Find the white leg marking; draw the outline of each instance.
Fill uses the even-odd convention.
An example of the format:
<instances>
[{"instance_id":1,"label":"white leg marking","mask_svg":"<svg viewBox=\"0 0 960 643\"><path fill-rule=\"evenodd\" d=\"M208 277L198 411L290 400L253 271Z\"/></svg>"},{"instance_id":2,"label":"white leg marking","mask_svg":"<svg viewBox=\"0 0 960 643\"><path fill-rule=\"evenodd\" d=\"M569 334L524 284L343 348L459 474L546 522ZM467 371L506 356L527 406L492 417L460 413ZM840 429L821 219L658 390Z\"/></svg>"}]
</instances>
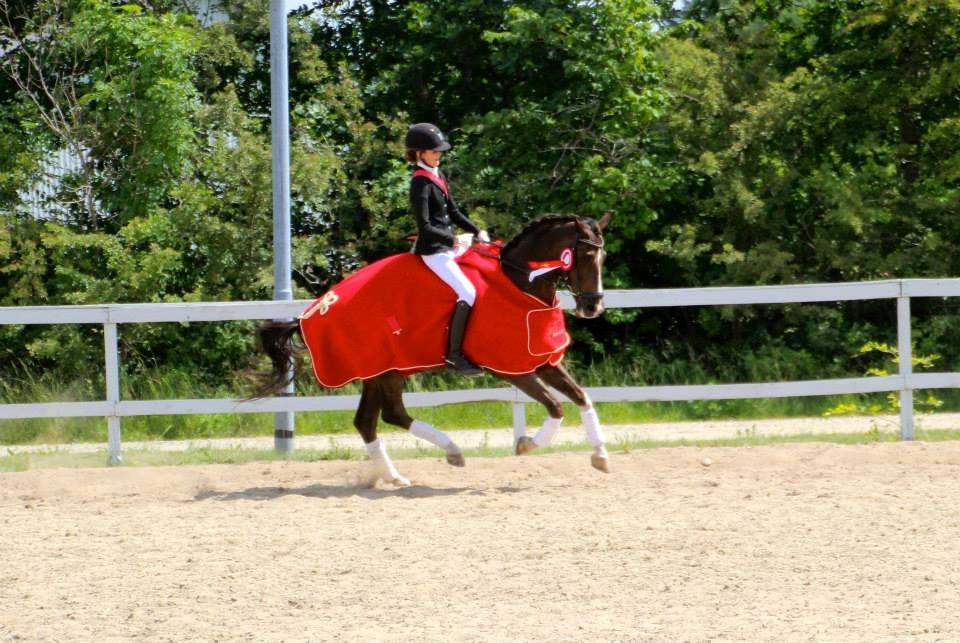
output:
<instances>
[{"instance_id":1,"label":"white leg marking","mask_svg":"<svg viewBox=\"0 0 960 643\"><path fill-rule=\"evenodd\" d=\"M428 423L416 420L411 423L410 429L410 433L418 438L423 439L445 450L447 456L446 459L449 464L460 467L464 466L465 462L460 448L451 438Z\"/></svg>"},{"instance_id":2,"label":"white leg marking","mask_svg":"<svg viewBox=\"0 0 960 643\"><path fill-rule=\"evenodd\" d=\"M602 429L598 415L591 402L580 409L582 423L585 429L587 441L594 449L594 455L602 457L607 457L607 453Z\"/></svg>"},{"instance_id":3,"label":"white leg marking","mask_svg":"<svg viewBox=\"0 0 960 643\"><path fill-rule=\"evenodd\" d=\"M410 433L416 437L427 441L443 449L448 451L451 445L455 446L451 438L428 423L417 420L414 420L410 427Z\"/></svg>"},{"instance_id":4,"label":"white leg marking","mask_svg":"<svg viewBox=\"0 0 960 643\"><path fill-rule=\"evenodd\" d=\"M375 467L381 479L389 483L393 483L399 486L410 486L410 481L400 474L395 467L386 451L385 446L379 438L365 445L369 456Z\"/></svg>"},{"instance_id":5,"label":"white leg marking","mask_svg":"<svg viewBox=\"0 0 960 643\"><path fill-rule=\"evenodd\" d=\"M538 447L543 447L548 446L553 439L562 422L563 418L557 418L547 417L542 426L534 436L533 440Z\"/></svg>"}]
</instances>

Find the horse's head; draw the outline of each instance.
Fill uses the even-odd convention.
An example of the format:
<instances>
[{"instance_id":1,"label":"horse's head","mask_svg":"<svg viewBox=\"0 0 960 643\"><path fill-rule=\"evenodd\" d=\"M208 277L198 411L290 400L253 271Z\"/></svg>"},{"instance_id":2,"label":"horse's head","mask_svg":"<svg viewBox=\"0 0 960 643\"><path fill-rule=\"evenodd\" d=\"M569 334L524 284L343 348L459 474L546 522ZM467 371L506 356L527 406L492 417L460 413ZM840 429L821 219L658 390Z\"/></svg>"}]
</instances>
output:
<instances>
[{"instance_id":1,"label":"horse's head","mask_svg":"<svg viewBox=\"0 0 960 643\"><path fill-rule=\"evenodd\" d=\"M545 301L552 301L561 275L565 276L576 303L574 314L582 318L595 318L603 312L602 268L605 257L603 231L611 218L608 212L598 221L578 216L553 216L540 219L531 224L505 246L502 253L504 266L510 269L508 273L519 287Z\"/></svg>"},{"instance_id":2,"label":"horse's head","mask_svg":"<svg viewBox=\"0 0 960 643\"><path fill-rule=\"evenodd\" d=\"M604 241L602 233L610 219L610 213L606 213L599 221L579 217L575 222L576 235L573 241L573 264L567 274L567 279L576 304L574 315L583 318L595 318L604 312L602 278L602 270L605 257Z\"/></svg>"}]
</instances>

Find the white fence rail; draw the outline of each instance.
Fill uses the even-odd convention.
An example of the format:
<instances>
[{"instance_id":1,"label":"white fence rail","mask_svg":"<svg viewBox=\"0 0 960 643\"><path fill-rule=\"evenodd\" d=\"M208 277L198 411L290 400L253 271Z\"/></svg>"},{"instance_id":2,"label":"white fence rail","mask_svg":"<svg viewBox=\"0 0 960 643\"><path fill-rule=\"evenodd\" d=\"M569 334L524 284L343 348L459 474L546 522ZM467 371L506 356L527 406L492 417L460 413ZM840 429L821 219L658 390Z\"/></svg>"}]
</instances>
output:
<instances>
[{"instance_id":1,"label":"white fence rail","mask_svg":"<svg viewBox=\"0 0 960 643\"><path fill-rule=\"evenodd\" d=\"M713 399L744 399L886 392L900 392L901 439L914 439L913 396L914 389L960 388L960 373L912 374L910 302L911 297L960 297L960 279L907 279L853 283L681 289L612 290L605 293L605 301L608 308L629 308L796 303L885 299L896 299L899 366L898 375L790 382L630 387L595 387L587 390L595 402L708 400ZM122 304L79 306L0 307L0 324L102 324L104 328L106 399L101 401L15 404L0 404L0 419L72 417L106 417L108 426L108 446L110 463L121 463L121 421L122 416L353 410L360 399L356 394L306 397L282 397L248 401L237 399L121 400L120 377L117 325L123 324L166 322L205 322L294 318L311 302L257 302ZM525 406L531 399L511 387L407 394L404 399L409 407L417 407L476 401L501 401L513 403L514 433L525 431ZM560 293L563 307L572 308L572 298L566 293Z\"/></svg>"}]
</instances>

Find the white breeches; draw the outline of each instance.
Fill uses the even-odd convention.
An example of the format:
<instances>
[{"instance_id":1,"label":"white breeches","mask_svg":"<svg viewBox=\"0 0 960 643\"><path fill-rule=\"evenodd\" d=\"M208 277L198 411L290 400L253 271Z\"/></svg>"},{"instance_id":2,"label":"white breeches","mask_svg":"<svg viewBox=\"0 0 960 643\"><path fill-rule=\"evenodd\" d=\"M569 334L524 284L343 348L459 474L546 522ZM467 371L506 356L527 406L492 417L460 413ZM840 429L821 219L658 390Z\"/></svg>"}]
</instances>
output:
<instances>
[{"instance_id":1,"label":"white breeches","mask_svg":"<svg viewBox=\"0 0 960 643\"><path fill-rule=\"evenodd\" d=\"M435 274L456 292L459 301L463 301L472 307L476 298L476 290L474 286L464 274L454 260L454 250L428 255L421 255L422 260Z\"/></svg>"}]
</instances>

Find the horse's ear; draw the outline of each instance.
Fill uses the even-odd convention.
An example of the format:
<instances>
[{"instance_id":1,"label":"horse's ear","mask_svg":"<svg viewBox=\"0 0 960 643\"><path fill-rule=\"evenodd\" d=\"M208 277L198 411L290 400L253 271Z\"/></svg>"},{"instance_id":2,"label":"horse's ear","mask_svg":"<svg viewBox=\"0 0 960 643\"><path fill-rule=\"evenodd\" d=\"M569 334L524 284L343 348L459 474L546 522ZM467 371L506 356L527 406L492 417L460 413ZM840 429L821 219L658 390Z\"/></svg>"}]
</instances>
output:
<instances>
[{"instance_id":1,"label":"horse's ear","mask_svg":"<svg viewBox=\"0 0 960 643\"><path fill-rule=\"evenodd\" d=\"M603 231L608 224L612 216L612 211L606 211L602 217L597 223L600 230Z\"/></svg>"}]
</instances>

